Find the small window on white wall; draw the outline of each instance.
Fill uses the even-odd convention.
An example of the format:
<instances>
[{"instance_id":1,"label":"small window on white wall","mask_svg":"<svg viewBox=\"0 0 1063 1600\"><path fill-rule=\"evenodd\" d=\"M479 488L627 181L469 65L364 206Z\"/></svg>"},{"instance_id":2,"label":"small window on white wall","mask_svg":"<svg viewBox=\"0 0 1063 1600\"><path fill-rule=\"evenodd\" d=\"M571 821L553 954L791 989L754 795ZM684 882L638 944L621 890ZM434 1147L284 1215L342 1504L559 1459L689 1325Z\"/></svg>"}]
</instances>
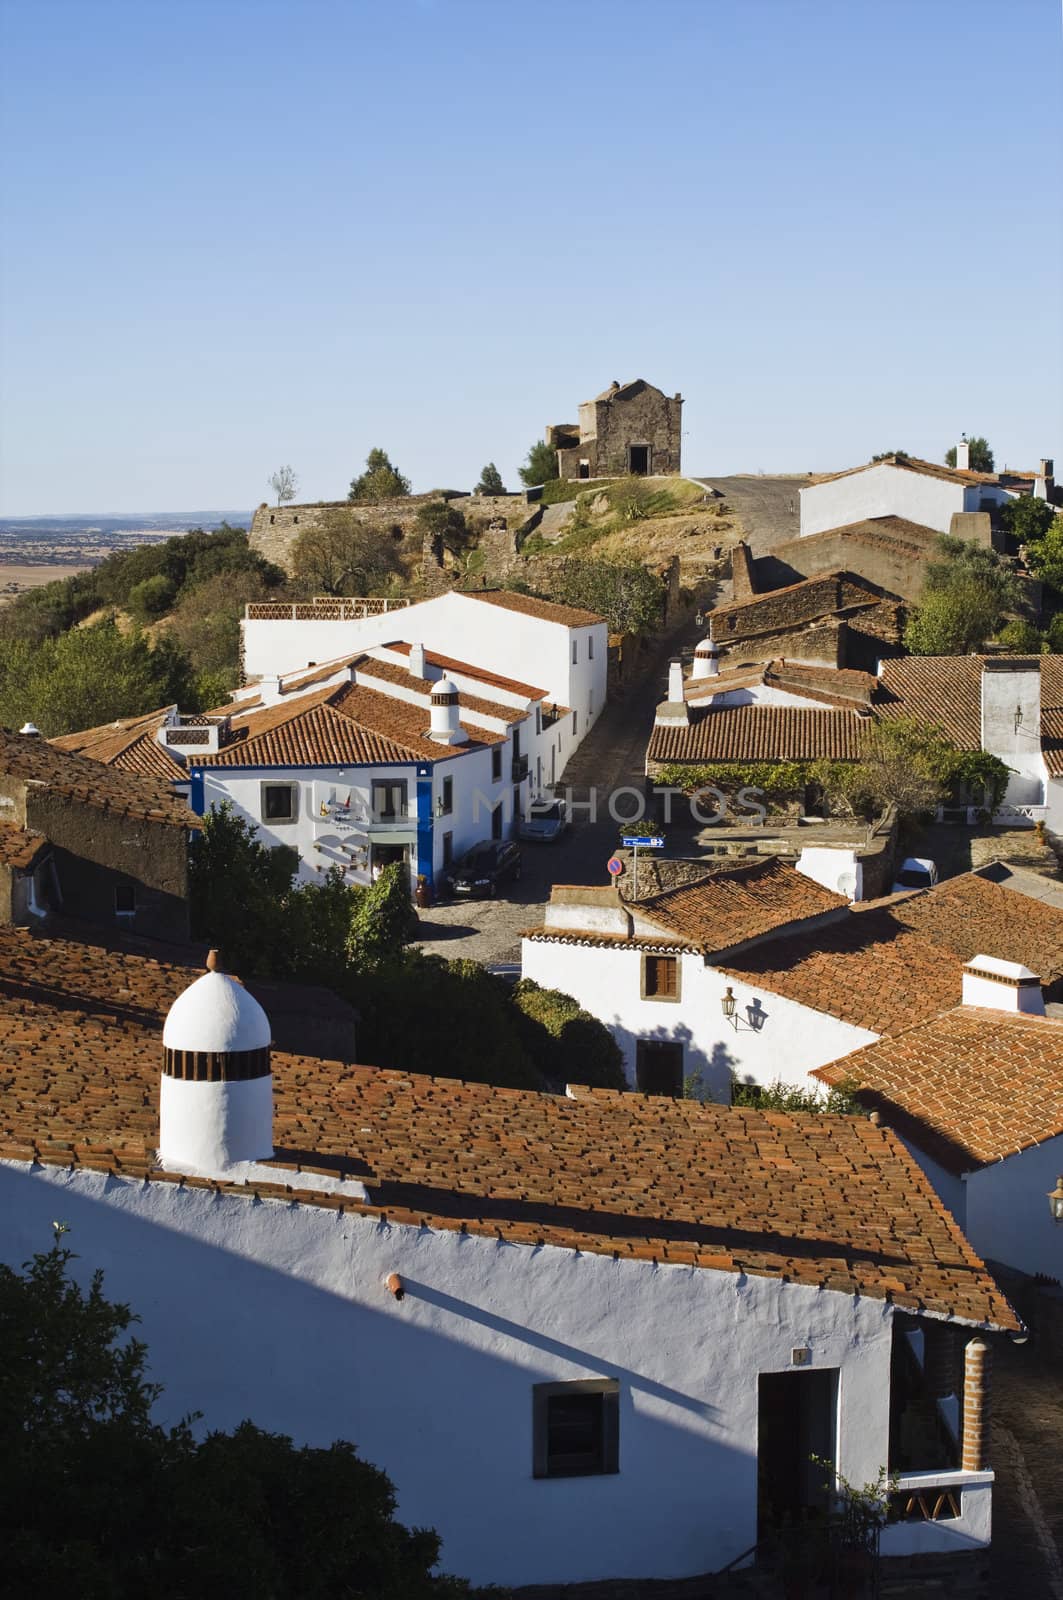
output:
<instances>
[{"instance_id":1,"label":"small window on white wall","mask_svg":"<svg viewBox=\"0 0 1063 1600\"><path fill-rule=\"evenodd\" d=\"M594 656L593 643L593 636L589 635L587 643L588 647L588 660L593 660Z\"/></svg>"},{"instance_id":2,"label":"small window on white wall","mask_svg":"<svg viewBox=\"0 0 1063 1600\"><path fill-rule=\"evenodd\" d=\"M577 664L578 660L578 640L574 638L572 642L572 664Z\"/></svg>"},{"instance_id":3,"label":"small window on white wall","mask_svg":"<svg viewBox=\"0 0 1063 1600\"><path fill-rule=\"evenodd\" d=\"M290 783L262 783L261 788L261 815L264 822L272 824L294 823L298 817L298 785Z\"/></svg>"}]
</instances>

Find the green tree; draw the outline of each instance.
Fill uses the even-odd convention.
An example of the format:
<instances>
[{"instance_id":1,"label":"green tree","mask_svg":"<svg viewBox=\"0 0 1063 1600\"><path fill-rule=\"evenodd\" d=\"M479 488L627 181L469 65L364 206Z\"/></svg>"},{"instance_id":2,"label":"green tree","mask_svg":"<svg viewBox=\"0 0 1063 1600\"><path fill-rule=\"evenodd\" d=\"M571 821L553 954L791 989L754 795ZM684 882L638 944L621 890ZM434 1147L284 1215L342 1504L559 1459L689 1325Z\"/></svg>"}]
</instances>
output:
<instances>
[{"instance_id":1,"label":"green tree","mask_svg":"<svg viewBox=\"0 0 1063 1600\"><path fill-rule=\"evenodd\" d=\"M986 439L980 435L968 438L970 470L979 472L990 473L994 472L994 455ZM945 452L945 465L955 468L957 461L957 449L954 445Z\"/></svg>"},{"instance_id":2,"label":"green tree","mask_svg":"<svg viewBox=\"0 0 1063 1600\"><path fill-rule=\"evenodd\" d=\"M150 623L162 617L172 606L176 593L174 580L161 572L154 576L143 580L130 591L127 601L127 609L136 621L141 624Z\"/></svg>"},{"instance_id":3,"label":"green tree","mask_svg":"<svg viewBox=\"0 0 1063 1600\"><path fill-rule=\"evenodd\" d=\"M927 592L905 626L904 643L911 654L932 656L963 655L982 648L986 640L994 636L1000 621L1000 611L994 601L979 584L971 581L954 585L946 590Z\"/></svg>"},{"instance_id":4,"label":"green tree","mask_svg":"<svg viewBox=\"0 0 1063 1600\"><path fill-rule=\"evenodd\" d=\"M441 499L431 501L419 508L415 520L418 527L422 533L434 538L439 538L447 549L456 554L464 548L468 540L468 530L463 513L447 501Z\"/></svg>"},{"instance_id":5,"label":"green tree","mask_svg":"<svg viewBox=\"0 0 1063 1600\"><path fill-rule=\"evenodd\" d=\"M980 584L993 599L1001 611L1019 605L1022 599L1022 591L1013 568L992 548L949 536L940 536L936 543L935 559L926 565L925 586L927 590L947 590L958 582L972 580Z\"/></svg>"},{"instance_id":6,"label":"green tree","mask_svg":"<svg viewBox=\"0 0 1063 1600\"><path fill-rule=\"evenodd\" d=\"M875 454L871 458L872 463L876 463L884 460L888 461L895 460L898 462L903 462L910 459L909 452L902 450L892 450Z\"/></svg>"},{"instance_id":7,"label":"green tree","mask_svg":"<svg viewBox=\"0 0 1063 1600\"><path fill-rule=\"evenodd\" d=\"M194 937L217 946L225 967L249 975L275 976L280 948L292 948L283 926L286 901L292 890L299 863L298 852L290 846L268 847L259 837L256 824L236 814L228 801L206 813L192 846L189 877L190 920Z\"/></svg>"},{"instance_id":8,"label":"green tree","mask_svg":"<svg viewBox=\"0 0 1063 1600\"><path fill-rule=\"evenodd\" d=\"M194 709L194 685L189 661L180 649L164 637L152 644L139 632L123 634L110 619L45 640L35 648L22 640L0 641L0 723L16 727L31 719L47 738L177 703Z\"/></svg>"},{"instance_id":9,"label":"green tree","mask_svg":"<svg viewBox=\"0 0 1063 1600\"><path fill-rule=\"evenodd\" d=\"M1004 625L999 631L996 642L1010 653L1020 655L1041 654L1049 648L1047 642L1039 629L1032 623L1024 619L1013 619Z\"/></svg>"},{"instance_id":10,"label":"green tree","mask_svg":"<svg viewBox=\"0 0 1063 1600\"><path fill-rule=\"evenodd\" d=\"M210 674L222 690L205 704L216 704L239 680L240 621L247 603L261 601L276 595L277 591L257 571L238 575L228 572L218 572L184 589L167 622L167 635L187 654L196 675Z\"/></svg>"},{"instance_id":11,"label":"green tree","mask_svg":"<svg viewBox=\"0 0 1063 1600\"><path fill-rule=\"evenodd\" d=\"M359 889L349 917L346 942L348 956L353 967L361 974L376 972L383 964L397 960L419 931L419 920L410 898L406 868L396 863L385 867L376 881Z\"/></svg>"},{"instance_id":12,"label":"green tree","mask_svg":"<svg viewBox=\"0 0 1063 1600\"><path fill-rule=\"evenodd\" d=\"M290 465L285 465L280 468L272 475L268 481L275 494L278 506L295 501L298 484L298 477Z\"/></svg>"},{"instance_id":13,"label":"green tree","mask_svg":"<svg viewBox=\"0 0 1063 1600\"><path fill-rule=\"evenodd\" d=\"M1024 495L1010 500L999 508L998 514L1001 525L1021 544L1031 544L1043 538L1057 520L1057 514L1054 506L1031 495Z\"/></svg>"},{"instance_id":14,"label":"green tree","mask_svg":"<svg viewBox=\"0 0 1063 1600\"><path fill-rule=\"evenodd\" d=\"M494 462L489 462L482 470L479 481L476 486L474 493L492 496L501 496L507 493L500 474Z\"/></svg>"},{"instance_id":15,"label":"green tree","mask_svg":"<svg viewBox=\"0 0 1063 1600\"><path fill-rule=\"evenodd\" d=\"M539 440L529 449L525 464L518 469L522 483L527 487L538 486L557 479L559 475L557 453L546 441Z\"/></svg>"},{"instance_id":16,"label":"green tree","mask_svg":"<svg viewBox=\"0 0 1063 1600\"><path fill-rule=\"evenodd\" d=\"M390 534L357 520L350 512L334 511L323 514L318 523L306 529L294 544L291 557L293 577L309 592L331 595L374 595L391 587L402 572Z\"/></svg>"},{"instance_id":17,"label":"green tree","mask_svg":"<svg viewBox=\"0 0 1063 1600\"><path fill-rule=\"evenodd\" d=\"M168 1600L194 1595L257 1594L276 1600L329 1600L335 1596L449 1600L470 1593L464 1582L432 1574L441 1548L434 1532L407 1529L395 1520L395 1492L388 1478L341 1441L326 1449L302 1447L244 1421L232 1434L214 1432L198 1442L188 1421L166 1431L152 1419L161 1388L146 1378L147 1346L126 1334L137 1318L128 1306L107 1301L99 1271L84 1292L70 1274L71 1251L56 1248L26 1264L22 1272L0 1265L0 1529L3 1537L5 1586L12 1595L71 1594L100 1600L149 1594Z\"/></svg>"},{"instance_id":18,"label":"green tree","mask_svg":"<svg viewBox=\"0 0 1063 1600\"><path fill-rule=\"evenodd\" d=\"M1058 592L1063 592L1063 517L1055 517L1041 537L1027 546L1027 558L1031 571L1045 583Z\"/></svg>"},{"instance_id":19,"label":"green tree","mask_svg":"<svg viewBox=\"0 0 1063 1600\"><path fill-rule=\"evenodd\" d=\"M621 1051L612 1035L602 1022L580 1007L575 999L557 990L542 988L531 980L520 980L511 992L513 1005L527 1025L522 1031L527 1052L551 1085L559 1089L569 1083L620 1090L627 1088Z\"/></svg>"},{"instance_id":20,"label":"green tree","mask_svg":"<svg viewBox=\"0 0 1063 1600\"><path fill-rule=\"evenodd\" d=\"M660 626L664 608L665 588L663 581L639 562L570 558L551 577L549 598L567 604L584 608L605 617L611 631L645 635L653 632Z\"/></svg>"},{"instance_id":21,"label":"green tree","mask_svg":"<svg viewBox=\"0 0 1063 1600\"><path fill-rule=\"evenodd\" d=\"M408 496L410 492L410 480L402 475L392 463L384 450L375 447L368 454L364 473L352 480L348 497L352 502L376 502Z\"/></svg>"},{"instance_id":22,"label":"green tree","mask_svg":"<svg viewBox=\"0 0 1063 1600\"><path fill-rule=\"evenodd\" d=\"M878 816L892 803L902 818L931 815L948 793L959 751L935 729L907 719L876 723L865 738L861 758L849 781L850 792L857 804Z\"/></svg>"}]
</instances>

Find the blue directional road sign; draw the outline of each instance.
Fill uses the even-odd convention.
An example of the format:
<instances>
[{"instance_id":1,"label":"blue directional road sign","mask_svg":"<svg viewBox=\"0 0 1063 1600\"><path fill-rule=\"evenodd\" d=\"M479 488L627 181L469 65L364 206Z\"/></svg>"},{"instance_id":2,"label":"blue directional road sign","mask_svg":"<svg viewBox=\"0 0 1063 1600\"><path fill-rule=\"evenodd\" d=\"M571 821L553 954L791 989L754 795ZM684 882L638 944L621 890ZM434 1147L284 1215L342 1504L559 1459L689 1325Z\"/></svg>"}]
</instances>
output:
<instances>
[{"instance_id":1,"label":"blue directional road sign","mask_svg":"<svg viewBox=\"0 0 1063 1600\"><path fill-rule=\"evenodd\" d=\"M622 836L621 842L624 847L651 848L663 848L666 840L661 836Z\"/></svg>"}]
</instances>

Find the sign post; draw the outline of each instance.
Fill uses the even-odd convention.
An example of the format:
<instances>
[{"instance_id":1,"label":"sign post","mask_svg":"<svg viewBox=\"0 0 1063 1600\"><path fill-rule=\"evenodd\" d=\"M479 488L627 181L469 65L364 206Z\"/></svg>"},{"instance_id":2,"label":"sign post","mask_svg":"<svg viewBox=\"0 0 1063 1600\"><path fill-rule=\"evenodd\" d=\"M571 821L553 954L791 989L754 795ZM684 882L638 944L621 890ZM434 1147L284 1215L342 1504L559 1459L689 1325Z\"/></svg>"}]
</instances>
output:
<instances>
[{"instance_id":1,"label":"sign post","mask_svg":"<svg viewBox=\"0 0 1063 1600\"><path fill-rule=\"evenodd\" d=\"M664 847L665 841L663 836L642 836L630 835L621 837L621 842L624 847L633 849L633 872L632 899L637 901L638 891L638 877L637 873L638 853L640 847L645 848L660 849Z\"/></svg>"}]
</instances>

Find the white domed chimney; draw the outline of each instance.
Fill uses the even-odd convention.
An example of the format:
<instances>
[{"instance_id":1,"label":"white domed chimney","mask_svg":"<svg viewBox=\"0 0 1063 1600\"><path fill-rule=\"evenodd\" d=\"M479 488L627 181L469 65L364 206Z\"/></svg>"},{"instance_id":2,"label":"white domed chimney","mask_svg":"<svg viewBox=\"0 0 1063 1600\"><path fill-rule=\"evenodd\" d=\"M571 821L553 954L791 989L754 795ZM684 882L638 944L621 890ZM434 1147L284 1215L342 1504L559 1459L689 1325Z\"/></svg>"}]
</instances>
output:
<instances>
[{"instance_id":1,"label":"white domed chimney","mask_svg":"<svg viewBox=\"0 0 1063 1600\"><path fill-rule=\"evenodd\" d=\"M203 1174L216 1174L241 1163L267 1159L273 1155L272 1130L273 1100L270 1056L271 1028L266 1012L236 979L217 970L217 953L210 951L206 972L183 991L170 1009L163 1028L164 1062L160 1098L160 1156L164 1165Z\"/></svg>"},{"instance_id":2,"label":"white domed chimney","mask_svg":"<svg viewBox=\"0 0 1063 1600\"><path fill-rule=\"evenodd\" d=\"M699 680L717 676L719 672L719 649L712 637L706 637L697 646L695 650L692 671L692 679Z\"/></svg>"},{"instance_id":3,"label":"white domed chimney","mask_svg":"<svg viewBox=\"0 0 1063 1600\"><path fill-rule=\"evenodd\" d=\"M452 681L445 676L434 684L431 695L431 702L429 738L434 742L446 745L455 745L467 742L467 737L460 724L459 691Z\"/></svg>"}]
</instances>

